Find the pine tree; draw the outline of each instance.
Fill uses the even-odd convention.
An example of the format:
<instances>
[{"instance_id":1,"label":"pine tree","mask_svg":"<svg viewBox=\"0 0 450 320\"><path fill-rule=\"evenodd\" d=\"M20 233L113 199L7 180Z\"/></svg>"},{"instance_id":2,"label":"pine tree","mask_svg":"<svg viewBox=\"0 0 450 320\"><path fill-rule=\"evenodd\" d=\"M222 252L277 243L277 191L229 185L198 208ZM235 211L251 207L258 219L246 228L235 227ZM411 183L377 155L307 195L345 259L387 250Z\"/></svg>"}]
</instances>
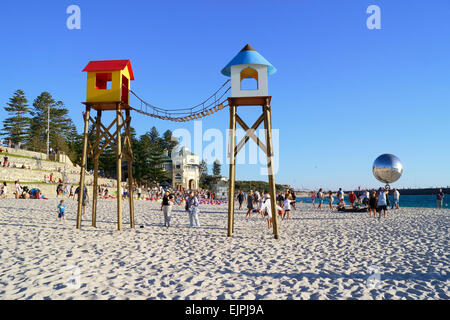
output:
<instances>
[{"instance_id":1,"label":"pine tree","mask_svg":"<svg viewBox=\"0 0 450 320\"><path fill-rule=\"evenodd\" d=\"M148 174L147 178L152 182L160 183L168 179L167 174L168 173L164 170L163 165L164 161L165 163L165 159L162 154L160 150L156 149L150 153L150 156L148 160L149 164L149 167Z\"/></svg>"},{"instance_id":2,"label":"pine tree","mask_svg":"<svg viewBox=\"0 0 450 320\"><path fill-rule=\"evenodd\" d=\"M162 145L163 150L167 150L170 153L176 148L178 144L177 140L173 140L172 130L166 130L163 135L161 142L161 147Z\"/></svg>"},{"instance_id":3,"label":"pine tree","mask_svg":"<svg viewBox=\"0 0 450 320\"><path fill-rule=\"evenodd\" d=\"M215 160L213 164L213 174L214 176L219 177L221 174L221 164L219 160Z\"/></svg>"},{"instance_id":4,"label":"pine tree","mask_svg":"<svg viewBox=\"0 0 450 320\"><path fill-rule=\"evenodd\" d=\"M31 124L27 143L29 146L42 151L46 151L47 131L47 118L49 112L50 122L50 131L49 135L50 145L53 149L63 151L67 153L70 151L66 142L71 136L75 127L72 121L68 116L68 111L65 107L62 101L55 101L49 92L43 92L34 100L33 105Z\"/></svg>"},{"instance_id":5,"label":"pine tree","mask_svg":"<svg viewBox=\"0 0 450 320\"><path fill-rule=\"evenodd\" d=\"M28 107L28 102L23 91L19 89L14 94L9 100L9 103L4 107L5 111L9 113L10 117L3 120L3 128L2 133L7 140L11 140L15 144L20 143L24 143L28 135L30 124L30 119L29 114L30 110Z\"/></svg>"}]
</instances>

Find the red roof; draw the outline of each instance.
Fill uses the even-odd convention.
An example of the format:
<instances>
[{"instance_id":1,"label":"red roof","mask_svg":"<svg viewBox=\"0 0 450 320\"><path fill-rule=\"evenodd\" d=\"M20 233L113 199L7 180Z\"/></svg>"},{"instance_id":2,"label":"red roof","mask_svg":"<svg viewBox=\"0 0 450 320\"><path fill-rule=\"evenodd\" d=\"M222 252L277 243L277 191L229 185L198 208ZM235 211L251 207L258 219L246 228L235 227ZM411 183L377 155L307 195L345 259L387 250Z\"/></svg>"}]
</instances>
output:
<instances>
[{"instance_id":1,"label":"red roof","mask_svg":"<svg viewBox=\"0 0 450 320\"><path fill-rule=\"evenodd\" d=\"M127 66L130 74L130 80L134 80L134 77L132 69L130 60L129 59L127 60L114 60L94 61L90 61L86 67L81 71L85 72L106 71L111 71L122 70L126 68Z\"/></svg>"}]
</instances>

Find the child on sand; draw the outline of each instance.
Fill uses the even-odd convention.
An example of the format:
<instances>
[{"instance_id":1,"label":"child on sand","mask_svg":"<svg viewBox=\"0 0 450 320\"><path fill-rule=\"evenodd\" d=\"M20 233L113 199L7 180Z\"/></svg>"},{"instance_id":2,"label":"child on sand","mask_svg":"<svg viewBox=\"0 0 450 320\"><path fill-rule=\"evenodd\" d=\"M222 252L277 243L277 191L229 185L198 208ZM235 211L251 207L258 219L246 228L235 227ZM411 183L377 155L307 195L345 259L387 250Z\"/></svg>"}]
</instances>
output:
<instances>
[{"instance_id":1,"label":"child on sand","mask_svg":"<svg viewBox=\"0 0 450 320\"><path fill-rule=\"evenodd\" d=\"M291 203L289 199L288 200L288 195L287 193L284 201L283 204L284 209L284 213L282 217L282 219L283 221L286 217L288 220L290 219Z\"/></svg>"},{"instance_id":2,"label":"child on sand","mask_svg":"<svg viewBox=\"0 0 450 320\"><path fill-rule=\"evenodd\" d=\"M59 221L64 220L65 220L65 207L64 200L61 200L59 205L57 206L58 210L58 217Z\"/></svg>"}]
</instances>

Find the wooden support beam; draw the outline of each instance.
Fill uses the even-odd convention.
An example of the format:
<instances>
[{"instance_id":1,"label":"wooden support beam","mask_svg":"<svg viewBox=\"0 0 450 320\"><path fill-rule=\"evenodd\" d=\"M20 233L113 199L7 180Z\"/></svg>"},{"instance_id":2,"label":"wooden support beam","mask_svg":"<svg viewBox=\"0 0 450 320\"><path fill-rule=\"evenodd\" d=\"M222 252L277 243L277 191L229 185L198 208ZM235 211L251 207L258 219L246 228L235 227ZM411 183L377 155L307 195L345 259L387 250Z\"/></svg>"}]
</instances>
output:
<instances>
[{"instance_id":1,"label":"wooden support beam","mask_svg":"<svg viewBox=\"0 0 450 320\"><path fill-rule=\"evenodd\" d=\"M131 124L130 110L128 109L125 111L126 115L126 124L125 128L127 152L127 159L128 179L129 201L130 224L130 227L134 229L135 228L134 217L134 205L133 184L134 186L132 167L132 157L130 133L130 122Z\"/></svg>"},{"instance_id":2,"label":"wooden support beam","mask_svg":"<svg viewBox=\"0 0 450 320\"><path fill-rule=\"evenodd\" d=\"M121 231L122 229L122 196L121 192L122 170L122 157L121 134L121 114L122 112L120 108L120 103L117 104L116 114L117 134L116 146L117 167L116 165L117 175L117 208L118 226L118 230Z\"/></svg>"},{"instance_id":3,"label":"wooden support beam","mask_svg":"<svg viewBox=\"0 0 450 320\"><path fill-rule=\"evenodd\" d=\"M97 114L95 126L95 131L97 136L97 140L94 145L96 146L96 150L93 150L94 154L93 159L94 171L93 192L92 199L93 197L92 208L92 226L96 228L97 199L98 201L98 178L99 156L100 156L99 143L98 143L100 136L100 127L102 112L102 110L97 110Z\"/></svg>"},{"instance_id":4,"label":"wooden support beam","mask_svg":"<svg viewBox=\"0 0 450 320\"><path fill-rule=\"evenodd\" d=\"M88 132L90 112L90 107L86 105L86 111L84 114L84 134L81 164L80 175L79 187L78 200L77 215L77 219L76 228L81 230L82 212L82 203L84 194L85 180L85 171L87 159L87 152Z\"/></svg>"},{"instance_id":5,"label":"wooden support beam","mask_svg":"<svg viewBox=\"0 0 450 320\"><path fill-rule=\"evenodd\" d=\"M229 142L230 146L229 151L230 162L229 171L229 180L228 203L228 234L227 232L228 237L232 237L234 229L234 200L235 178L235 157L236 135L236 106L231 103L229 107L230 109L230 132L229 130L230 137Z\"/></svg>"},{"instance_id":6,"label":"wooden support beam","mask_svg":"<svg viewBox=\"0 0 450 320\"><path fill-rule=\"evenodd\" d=\"M278 217L278 213L276 207L276 192L274 176L273 167L273 153L272 134L271 113L271 109L268 100L267 103L264 107L263 105L264 123L267 149L267 163L269 183L269 192L271 200L272 223L273 229L274 238L277 239L279 238L279 230L278 226L279 224Z\"/></svg>"},{"instance_id":7,"label":"wooden support beam","mask_svg":"<svg viewBox=\"0 0 450 320\"><path fill-rule=\"evenodd\" d=\"M253 125L250 129L243 120L236 114L236 120L243 128L246 132L245 136L242 139L237 146L235 152L235 157L238 153L244 146L248 141L251 138L255 141L258 146L267 154L267 149L266 147L255 134L255 131L264 120L264 114L261 115Z\"/></svg>"},{"instance_id":8,"label":"wooden support beam","mask_svg":"<svg viewBox=\"0 0 450 320\"><path fill-rule=\"evenodd\" d=\"M113 141L117 140L117 132L121 131L122 127L123 129L123 124L120 124L120 118L117 122L116 120L117 126L116 131L112 135L109 131L105 130L104 126L101 124L100 124L103 130L104 128L104 133L108 136L111 141Z\"/></svg>"},{"instance_id":9,"label":"wooden support beam","mask_svg":"<svg viewBox=\"0 0 450 320\"><path fill-rule=\"evenodd\" d=\"M94 142L93 148L97 148L103 138L104 139L106 140L107 133L109 133L109 131L116 122L116 119L114 119L108 127L109 128L105 128L103 124L101 122L100 124L100 128L99 132L101 132L101 134L98 138L96 142L95 144Z\"/></svg>"}]
</instances>

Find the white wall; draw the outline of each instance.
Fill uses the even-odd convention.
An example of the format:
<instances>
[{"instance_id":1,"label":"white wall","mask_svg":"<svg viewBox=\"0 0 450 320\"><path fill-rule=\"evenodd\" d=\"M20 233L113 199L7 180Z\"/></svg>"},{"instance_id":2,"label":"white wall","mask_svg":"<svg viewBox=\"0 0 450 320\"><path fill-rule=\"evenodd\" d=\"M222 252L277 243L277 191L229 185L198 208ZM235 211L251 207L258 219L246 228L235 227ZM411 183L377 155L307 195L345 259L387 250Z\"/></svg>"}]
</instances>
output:
<instances>
[{"instance_id":1,"label":"white wall","mask_svg":"<svg viewBox=\"0 0 450 320\"><path fill-rule=\"evenodd\" d=\"M267 66L263 65L243 64L245 65L239 65L231 66L231 97L240 97L263 96L268 96L268 81ZM241 82L240 75L242 70L249 67L256 70L258 74L258 90L241 90Z\"/></svg>"}]
</instances>

